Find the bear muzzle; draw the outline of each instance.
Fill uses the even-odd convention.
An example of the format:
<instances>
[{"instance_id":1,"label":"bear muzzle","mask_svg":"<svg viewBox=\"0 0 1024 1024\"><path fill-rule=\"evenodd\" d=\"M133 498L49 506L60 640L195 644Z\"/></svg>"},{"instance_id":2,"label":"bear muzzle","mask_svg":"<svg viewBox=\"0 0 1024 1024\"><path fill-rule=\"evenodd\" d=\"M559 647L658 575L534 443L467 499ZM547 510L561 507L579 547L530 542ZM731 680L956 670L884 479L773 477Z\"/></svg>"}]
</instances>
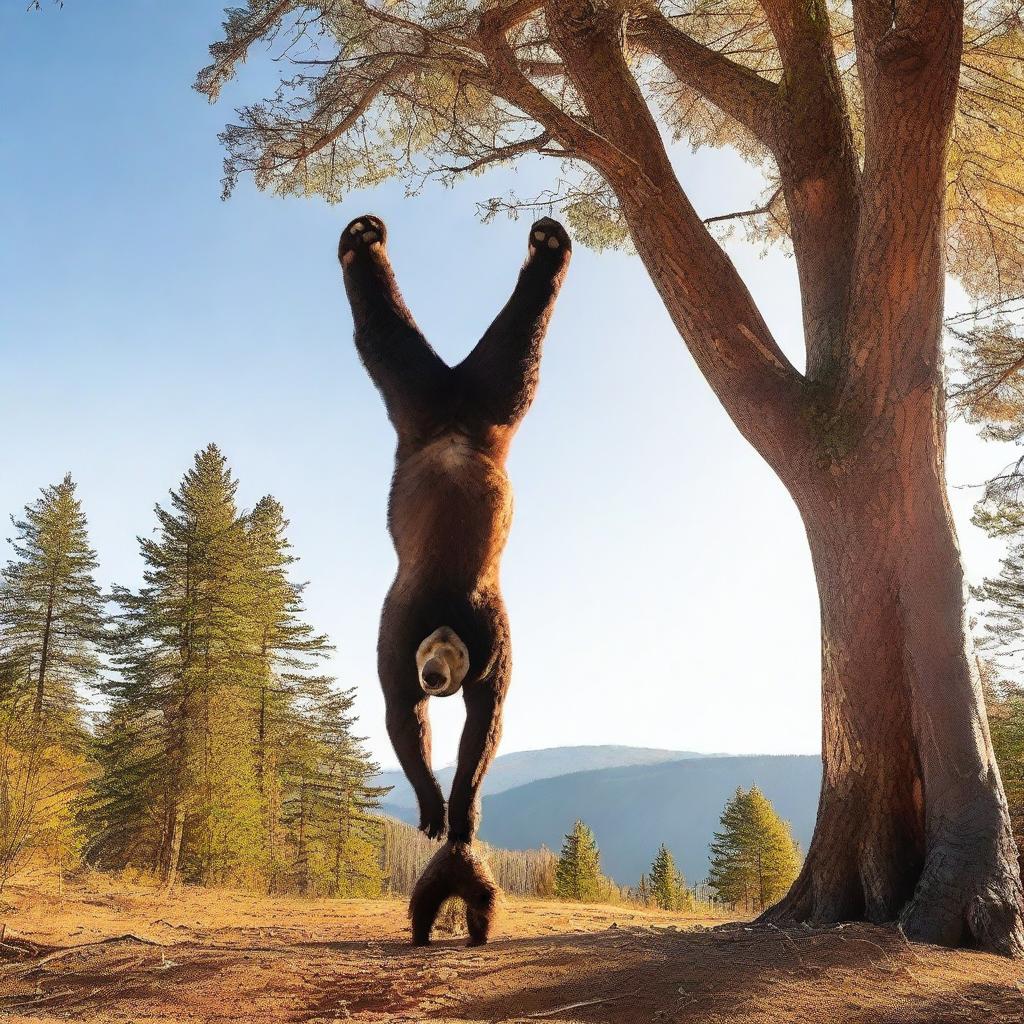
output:
<instances>
[{"instance_id":1,"label":"bear muzzle","mask_svg":"<svg viewBox=\"0 0 1024 1024\"><path fill-rule=\"evenodd\" d=\"M421 688L429 696L450 696L459 690L469 670L469 655L466 646L454 631L448 627L439 627L419 645L416 656L418 676Z\"/></svg>"}]
</instances>

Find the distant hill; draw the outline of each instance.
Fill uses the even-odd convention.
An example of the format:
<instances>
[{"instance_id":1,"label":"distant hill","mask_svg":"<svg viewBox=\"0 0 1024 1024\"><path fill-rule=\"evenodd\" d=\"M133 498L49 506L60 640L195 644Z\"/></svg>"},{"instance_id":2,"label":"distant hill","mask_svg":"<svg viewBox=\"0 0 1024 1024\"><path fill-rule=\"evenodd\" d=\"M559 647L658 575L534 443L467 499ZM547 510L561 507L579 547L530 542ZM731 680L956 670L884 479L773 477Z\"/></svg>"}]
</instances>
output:
<instances>
[{"instance_id":1,"label":"distant hill","mask_svg":"<svg viewBox=\"0 0 1024 1024\"><path fill-rule=\"evenodd\" d=\"M607 768L660 763L691 758L721 756L684 751L613 745L592 745L588 746L567 746L509 753L497 757L485 778L483 792L485 797L539 780L577 772ZM416 807L414 793L400 770L381 772L374 784L394 787L385 800L389 809ZM437 771L437 777L446 794L450 789L455 767L449 766Z\"/></svg>"},{"instance_id":2,"label":"distant hill","mask_svg":"<svg viewBox=\"0 0 1024 1024\"><path fill-rule=\"evenodd\" d=\"M690 883L706 878L709 846L724 804L738 786L759 785L790 825L803 850L807 850L814 824L821 773L819 756L786 755L782 756L704 757L579 772L538 780L484 798L481 837L493 845L511 849L530 849L545 844L556 851L576 818L581 818L596 832L604 871L621 884L632 884L647 870L660 843L666 842ZM416 812L388 806L388 812L413 822Z\"/></svg>"}]
</instances>

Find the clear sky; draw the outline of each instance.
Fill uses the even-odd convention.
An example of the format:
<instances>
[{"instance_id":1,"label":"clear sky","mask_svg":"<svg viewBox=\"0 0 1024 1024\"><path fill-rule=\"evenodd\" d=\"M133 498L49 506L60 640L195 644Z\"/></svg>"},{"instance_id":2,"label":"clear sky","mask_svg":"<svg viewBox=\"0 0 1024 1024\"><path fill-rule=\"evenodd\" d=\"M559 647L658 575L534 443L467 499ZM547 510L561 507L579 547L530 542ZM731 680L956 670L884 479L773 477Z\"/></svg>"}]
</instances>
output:
<instances>
[{"instance_id":1,"label":"clear sky","mask_svg":"<svg viewBox=\"0 0 1024 1024\"><path fill-rule=\"evenodd\" d=\"M77 480L101 562L101 583L137 584L141 567L135 538L154 529L153 505L177 484L196 450L214 440L231 460L245 508L272 492L286 507L312 621L337 642L333 668L341 683L358 687L361 730L380 761L392 765L375 671L376 616L396 564L384 523L394 440L380 402L356 358L335 252L338 231L354 215L375 211L389 223L391 256L407 300L434 347L451 360L467 351L508 296L525 251L527 221L478 224L474 203L512 188L522 195L552 179L557 165L539 163L407 197L399 182L349 197L339 205L261 195L246 181L228 204L219 201L222 152L215 137L235 105L263 98L280 68L255 59L214 108L189 88L222 19L215 0L76 0L32 14L17 0L0 8L4 132L0 136L0 335L5 441L0 478L0 515L16 511L69 470ZM514 633L515 675L505 718L504 751L583 743L615 743L728 752L813 752L819 750L818 615L809 558L798 515L781 486L731 425L691 361L635 256L594 254L578 248L547 341L538 398L516 440L508 466L516 492L516 518L502 573ZM999 550L968 522L976 484L1009 459L959 424L953 427L949 471L968 572L974 581L994 569ZM801 364L794 266L785 254L734 242L728 246L783 346ZM733 156L678 150L677 166L698 208L706 215L747 207L757 193L757 175ZM459 699L434 702L435 762L452 760L463 718Z\"/></svg>"}]
</instances>

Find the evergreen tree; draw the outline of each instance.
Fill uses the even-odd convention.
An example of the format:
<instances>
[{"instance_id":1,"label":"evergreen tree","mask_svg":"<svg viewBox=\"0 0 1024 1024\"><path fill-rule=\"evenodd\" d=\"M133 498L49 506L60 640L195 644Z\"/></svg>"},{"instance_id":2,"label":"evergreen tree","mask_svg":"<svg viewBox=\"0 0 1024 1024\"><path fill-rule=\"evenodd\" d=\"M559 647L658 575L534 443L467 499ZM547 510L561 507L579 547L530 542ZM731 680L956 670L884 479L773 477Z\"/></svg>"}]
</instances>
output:
<instances>
[{"instance_id":1,"label":"evergreen tree","mask_svg":"<svg viewBox=\"0 0 1024 1024\"><path fill-rule=\"evenodd\" d=\"M248 516L237 510L235 482L221 453L212 445L197 455L166 510L157 505L158 536L140 541L145 566L143 587L137 592L117 588L116 673L105 685L109 708L99 726L96 745L102 768L91 809L94 832L90 859L111 866L133 864L157 871L169 885L180 869L189 881L338 895L371 895L380 891L381 828L371 813L384 791L369 784L378 770L354 734L353 695L316 670L332 647L303 620L302 586L287 575L292 563L282 506L265 496Z\"/></svg>"},{"instance_id":2,"label":"evergreen tree","mask_svg":"<svg viewBox=\"0 0 1024 1024\"><path fill-rule=\"evenodd\" d=\"M353 735L354 690L337 691L326 685L319 693L313 692L303 720L305 726L295 748L307 754L292 785L285 791L284 816L294 851L293 866L294 885L300 892L336 896L372 896L380 894L382 881L380 855L383 838L379 818L373 814L388 787L373 787L369 781L380 769L365 752L361 740Z\"/></svg>"},{"instance_id":3,"label":"evergreen tree","mask_svg":"<svg viewBox=\"0 0 1024 1024\"><path fill-rule=\"evenodd\" d=\"M683 876L677 869L672 855L663 843L659 849L650 869L649 898L656 906L666 910L676 910L685 909L690 903L689 895Z\"/></svg>"},{"instance_id":4,"label":"evergreen tree","mask_svg":"<svg viewBox=\"0 0 1024 1024\"><path fill-rule=\"evenodd\" d=\"M333 650L325 636L319 635L302 619L304 585L291 582L287 571L294 561L286 535L287 523L282 506L269 495L259 501L246 521L250 610L258 643L253 662L255 695L254 747L270 888L277 889L279 873L286 868L280 831L285 785L290 767L305 763L301 750L288 748L298 742L310 723L301 717L300 704L311 686L326 694L327 680L311 674L318 662Z\"/></svg>"},{"instance_id":5,"label":"evergreen tree","mask_svg":"<svg viewBox=\"0 0 1024 1024\"><path fill-rule=\"evenodd\" d=\"M1009 808L1012 828L1019 849L1024 839L1024 690L1020 687L1024 674L1024 537L1024 503L1021 499L1021 487L1024 482L1024 462L1018 462L1013 468L988 482L983 499L976 505L973 522L993 537L1002 539L1007 543L998 574L987 578L972 593L980 603L979 665L993 748L1000 771ZM1018 393L1003 398L1006 423L999 427L992 423L985 431L1002 439L1004 430L1012 433L1019 444L1024 434L1024 409Z\"/></svg>"},{"instance_id":6,"label":"evergreen tree","mask_svg":"<svg viewBox=\"0 0 1024 1024\"><path fill-rule=\"evenodd\" d=\"M96 681L101 665L96 651L102 641L103 601L94 578L97 557L89 545L86 519L69 475L59 484L44 488L35 503L25 507L23 519L11 519L18 533L11 542L15 556L0 573L0 885L22 860L44 851L59 867L77 854L80 839L74 804L88 777L82 705L83 689Z\"/></svg>"},{"instance_id":7,"label":"evergreen tree","mask_svg":"<svg viewBox=\"0 0 1024 1024\"><path fill-rule=\"evenodd\" d=\"M645 874L641 874L637 887L632 891L631 895L634 900L644 906L649 905L651 897L647 876Z\"/></svg>"},{"instance_id":8,"label":"evergreen tree","mask_svg":"<svg viewBox=\"0 0 1024 1024\"><path fill-rule=\"evenodd\" d=\"M582 821L577 820L571 832L565 836L555 873L555 895L560 899L584 902L599 900L603 891L599 852L593 832Z\"/></svg>"},{"instance_id":9,"label":"evergreen tree","mask_svg":"<svg viewBox=\"0 0 1024 1024\"><path fill-rule=\"evenodd\" d=\"M25 507L23 519L11 519L18 533L11 543L16 557L7 564L0 577L0 650L3 661L13 669L14 689L32 685L32 719L53 737L66 742L81 735L81 688L95 682L100 666L95 647L101 639L104 603L94 578L97 562L95 553L89 546L86 521L70 474L58 484L45 488L35 503Z\"/></svg>"},{"instance_id":10,"label":"evergreen tree","mask_svg":"<svg viewBox=\"0 0 1024 1024\"><path fill-rule=\"evenodd\" d=\"M681 3L469 3L420 0L394 4L261 1L231 7L195 85L215 100L249 57L266 45L302 47L307 61L298 73L288 67L262 102L248 102L225 131L227 192L246 174L267 192L340 198L390 174L418 183L431 174L449 182L493 164L547 154L560 169L539 196L496 195L484 206L490 215L541 205L560 207L583 245L634 245L696 365L741 433L777 473L798 504L811 547L821 603L823 783L815 835L802 883L774 920L828 922L885 908L911 937L1024 956L1024 909L999 777L987 770L993 758L963 616L962 564L945 490L946 439L943 328L948 275L958 278L975 306L965 344L996 349L985 362L985 395L997 403L1022 384L1019 331L994 347L984 328L996 309L1012 315L1024 290L1024 218L1020 217L1024 136L1020 129L1024 37L1018 3L871 3L834 0ZM723 244L737 222L764 244L780 240L792 250L800 290L804 351L791 362ZM695 147L729 147L761 168L758 198L702 222L668 146L683 137ZM921 855L908 862L902 844L874 841L908 826L923 836ZM868 558L885 572L848 571ZM857 887L867 890L855 907L847 895ZM885 686L877 686L878 664L887 665Z\"/></svg>"},{"instance_id":11,"label":"evergreen tree","mask_svg":"<svg viewBox=\"0 0 1024 1024\"><path fill-rule=\"evenodd\" d=\"M252 617L248 538L235 503L237 485L220 451L213 444L198 454L167 509L157 505L158 537L139 539L144 563L144 585L137 594L118 587L115 592L121 610L117 660L121 675L109 686L110 712L100 737L105 773L119 772L121 780L106 779L101 789L106 801L97 845L130 834L134 848L149 850L150 862L170 884L183 862L190 878L208 883L249 880L262 871L261 808L252 727L255 719L258 631ZM138 720L137 743L126 751L116 723L130 714Z\"/></svg>"},{"instance_id":12,"label":"evergreen tree","mask_svg":"<svg viewBox=\"0 0 1024 1024\"><path fill-rule=\"evenodd\" d=\"M721 831L716 832L711 847L711 861L708 883L722 901L743 905L747 910L762 911L776 902L785 894L798 873L800 865L799 854L788 825L777 816L770 802L755 785L748 792L738 788L734 796L727 803L720 818Z\"/></svg>"}]
</instances>

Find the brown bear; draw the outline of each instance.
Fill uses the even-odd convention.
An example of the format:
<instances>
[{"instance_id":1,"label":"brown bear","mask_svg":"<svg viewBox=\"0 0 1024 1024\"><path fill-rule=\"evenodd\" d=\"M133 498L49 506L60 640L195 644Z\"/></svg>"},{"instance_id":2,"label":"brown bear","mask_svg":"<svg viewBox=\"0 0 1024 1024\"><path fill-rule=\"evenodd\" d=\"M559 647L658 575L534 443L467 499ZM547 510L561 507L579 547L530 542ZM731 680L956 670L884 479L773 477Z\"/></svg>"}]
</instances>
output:
<instances>
[{"instance_id":1,"label":"brown bear","mask_svg":"<svg viewBox=\"0 0 1024 1024\"><path fill-rule=\"evenodd\" d=\"M431 837L447 836L448 842L425 872L411 905L416 941L425 942L445 894L469 895L473 941L485 941L496 890L471 848L479 820L478 793L500 737L502 706L511 676L510 630L499 586L499 564L512 517L512 492L504 467L512 437L532 402L537 386L543 337L570 260L572 244L562 225L546 217L530 228L528 255L510 299L470 354L456 366L448 366L425 340L401 297L386 252L386 227L376 216L365 215L352 221L343 231L338 251L353 316L357 351L383 399L398 438L387 520L400 564L382 611L378 648L378 668L386 706L387 730L403 769L417 795L421 830ZM432 771L428 698L452 695L461 689L467 714L448 806Z\"/></svg>"}]
</instances>

